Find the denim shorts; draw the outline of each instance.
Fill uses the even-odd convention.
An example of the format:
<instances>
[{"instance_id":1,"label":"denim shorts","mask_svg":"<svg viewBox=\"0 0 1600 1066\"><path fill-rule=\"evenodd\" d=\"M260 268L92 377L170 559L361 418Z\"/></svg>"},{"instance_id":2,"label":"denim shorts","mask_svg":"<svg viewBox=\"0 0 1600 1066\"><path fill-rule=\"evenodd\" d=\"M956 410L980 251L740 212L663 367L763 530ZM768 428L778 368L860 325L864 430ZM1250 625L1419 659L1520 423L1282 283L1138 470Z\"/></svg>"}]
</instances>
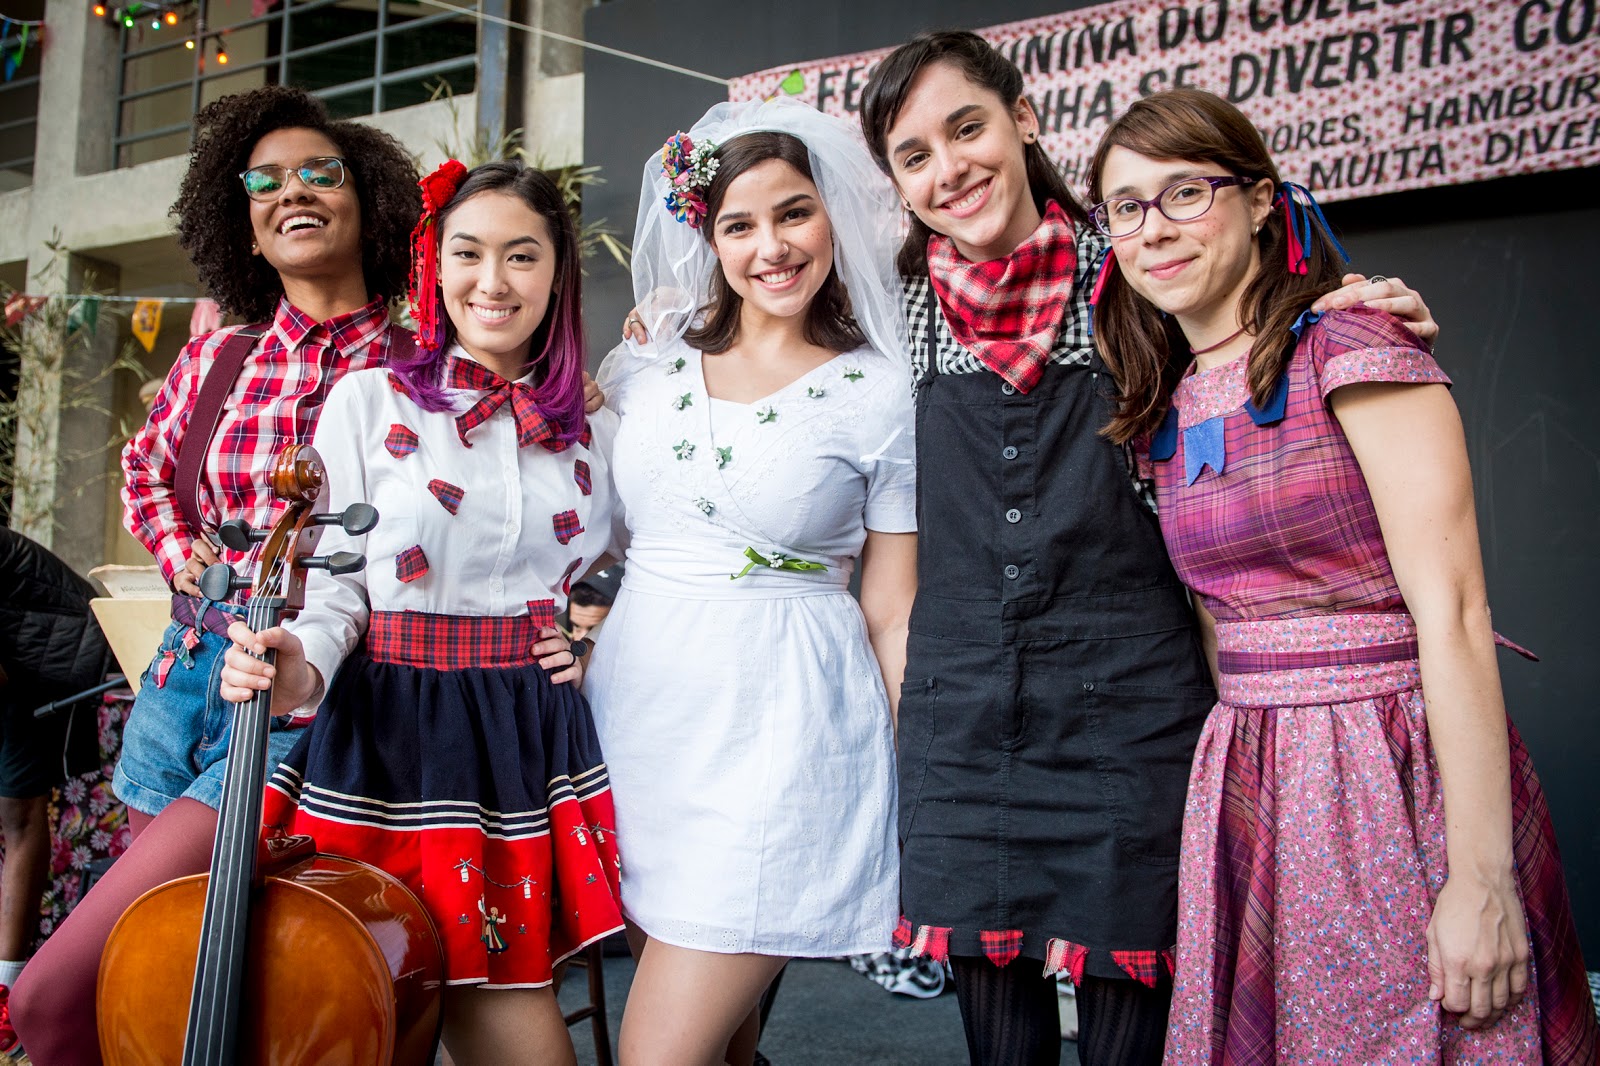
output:
<instances>
[{"instance_id":1,"label":"denim shorts","mask_svg":"<svg viewBox=\"0 0 1600 1066\"><path fill-rule=\"evenodd\" d=\"M144 814L155 816L177 798L193 798L216 810L220 805L235 706L220 696L220 675L228 640L211 633L174 622L168 626L159 650L141 679L141 687L125 727L121 755L113 777L113 789L120 800ZM287 717L273 719L268 741L268 773L273 770L300 737L304 730L287 728Z\"/></svg>"}]
</instances>

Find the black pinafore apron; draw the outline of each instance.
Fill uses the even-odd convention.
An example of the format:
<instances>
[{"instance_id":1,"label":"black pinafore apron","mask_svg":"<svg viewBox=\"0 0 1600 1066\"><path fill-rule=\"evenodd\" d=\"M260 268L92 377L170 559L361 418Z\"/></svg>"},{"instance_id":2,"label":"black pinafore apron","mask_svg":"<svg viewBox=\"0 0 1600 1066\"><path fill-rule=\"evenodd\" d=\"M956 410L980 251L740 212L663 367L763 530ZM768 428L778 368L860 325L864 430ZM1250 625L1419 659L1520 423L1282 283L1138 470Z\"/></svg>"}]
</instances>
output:
<instances>
[{"instance_id":1,"label":"black pinafore apron","mask_svg":"<svg viewBox=\"0 0 1600 1066\"><path fill-rule=\"evenodd\" d=\"M1025 395L992 373L938 373L938 300L929 292L928 372L919 382L917 404L919 587L912 613L899 720L903 935L948 947L950 954L1047 959L1053 939L1089 949L1084 972L1102 978L1134 975L1112 952L1158 966L1175 941L1178 850L1190 761L1214 693L1184 589L1170 565L1155 518L1136 495L1123 450L1097 434L1111 417L1113 381L1096 354L1090 366L1051 364L1036 387Z\"/></svg>"}]
</instances>

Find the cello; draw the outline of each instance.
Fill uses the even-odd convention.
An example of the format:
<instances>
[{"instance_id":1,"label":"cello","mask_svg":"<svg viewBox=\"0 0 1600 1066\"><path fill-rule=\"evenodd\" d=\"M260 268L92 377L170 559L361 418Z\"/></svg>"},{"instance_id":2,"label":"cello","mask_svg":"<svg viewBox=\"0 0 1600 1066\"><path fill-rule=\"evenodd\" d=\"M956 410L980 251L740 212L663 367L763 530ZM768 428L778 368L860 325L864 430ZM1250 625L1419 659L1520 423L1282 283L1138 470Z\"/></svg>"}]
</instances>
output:
<instances>
[{"instance_id":1,"label":"cello","mask_svg":"<svg viewBox=\"0 0 1600 1066\"><path fill-rule=\"evenodd\" d=\"M432 1063L440 1029L441 951L434 925L415 895L393 876L365 864L316 852L310 837L261 836L271 695L270 687L236 707L210 872L169 881L145 893L122 915L107 944L98 975L99 1037L106 1066L229 1066L240 1064L423 1066ZM219 533L225 545L240 552L264 541L245 622L258 633L303 607L306 569L319 567L337 575L362 570L366 559L355 552L312 555L324 527L338 523L350 534L366 533L378 522L376 509L358 502L338 514L327 513L322 460L309 445L291 445L280 451L270 475L274 495L289 505L270 531L253 530L240 519L224 523ZM222 603L248 585L223 563L207 568L200 583L206 598Z\"/></svg>"}]
</instances>

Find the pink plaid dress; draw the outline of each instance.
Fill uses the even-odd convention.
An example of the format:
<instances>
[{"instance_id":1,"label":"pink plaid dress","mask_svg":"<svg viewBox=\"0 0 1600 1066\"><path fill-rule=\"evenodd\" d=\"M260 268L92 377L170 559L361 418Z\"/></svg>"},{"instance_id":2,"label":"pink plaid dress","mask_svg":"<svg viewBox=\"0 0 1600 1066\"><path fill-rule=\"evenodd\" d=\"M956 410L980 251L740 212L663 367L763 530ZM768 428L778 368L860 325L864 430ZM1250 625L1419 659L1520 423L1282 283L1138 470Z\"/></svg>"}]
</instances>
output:
<instances>
[{"instance_id":1,"label":"pink plaid dress","mask_svg":"<svg viewBox=\"0 0 1600 1066\"><path fill-rule=\"evenodd\" d=\"M1488 1031L1463 1031L1428 999L1426 927L1447 874L1443 795L1426 719L1413 625L1391 571L1371 499L1354 455L1326 401L1333 389L1363 381L1449 383L1411 334L1381 312L1332 312L1305 329L1273 403L1252 407L1242 360L1184 378L1173 396L1174 413L1152 444L1163 534L1176 570L1218 621L1219 696L1195 753L1183 830L1176 981L1166 1062L1183 1064L1362 1063L1594 1063L1598 1044L1595 1021L1545 801L1521 740L1510 726L1516 869L1533 947L1532 985L1521 1006Z\"/></svg>"}]
</instances>

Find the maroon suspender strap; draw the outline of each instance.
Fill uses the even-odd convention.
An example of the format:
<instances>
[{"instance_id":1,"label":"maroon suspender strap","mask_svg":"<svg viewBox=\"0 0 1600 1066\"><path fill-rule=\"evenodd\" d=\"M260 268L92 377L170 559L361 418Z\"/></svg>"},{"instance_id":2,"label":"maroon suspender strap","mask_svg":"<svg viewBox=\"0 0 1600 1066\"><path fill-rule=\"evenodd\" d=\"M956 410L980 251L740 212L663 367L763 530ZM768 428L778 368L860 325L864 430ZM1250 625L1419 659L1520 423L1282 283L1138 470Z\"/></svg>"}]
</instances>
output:
<instances>
[{"instance_id":1,"label":"maroon suspender strap","mask_svg":"<svg viewBox=\"0 0 1600 1066\"><path fill-rule=\"evenodd\" d=\"M177 505L193 537L199 537L203 529L200 507L200 486L211 441L217 429L225 403L249 355L268 327L264 325L251 325L240 329L222 343L191 407L184 438L179 446L174 488Z\"/></svg>"},{"instance_id":2,"label":"maroon suspender strap","mask_svg":"<svg viewBox=\"0 0 1600 1066\"><path fill-rule=\"evenodd\" d=\"M385 358L387 363L403 362L408 361L413 357L416 350L416 339L414 334L406 328L390 323L388 327L388 346Z\"/></svg>"},{"instance_id":3,"label":"maroon suspender strap","mask_svg":"<svg viewBox=\"0 0 1600 1066\"><path fill-rule=\"evenodd\" d=\"M248 357L269 327L260 324L243 327L222 343L192 406L185 436L179 447L175 481L176 503L192 535L198 537L203 529L199 503L205 461L227 399ZM410 331L391 323L388 327L387 360L409 359L415 351L415 339Z\"/></svg>"}]
</instances>

